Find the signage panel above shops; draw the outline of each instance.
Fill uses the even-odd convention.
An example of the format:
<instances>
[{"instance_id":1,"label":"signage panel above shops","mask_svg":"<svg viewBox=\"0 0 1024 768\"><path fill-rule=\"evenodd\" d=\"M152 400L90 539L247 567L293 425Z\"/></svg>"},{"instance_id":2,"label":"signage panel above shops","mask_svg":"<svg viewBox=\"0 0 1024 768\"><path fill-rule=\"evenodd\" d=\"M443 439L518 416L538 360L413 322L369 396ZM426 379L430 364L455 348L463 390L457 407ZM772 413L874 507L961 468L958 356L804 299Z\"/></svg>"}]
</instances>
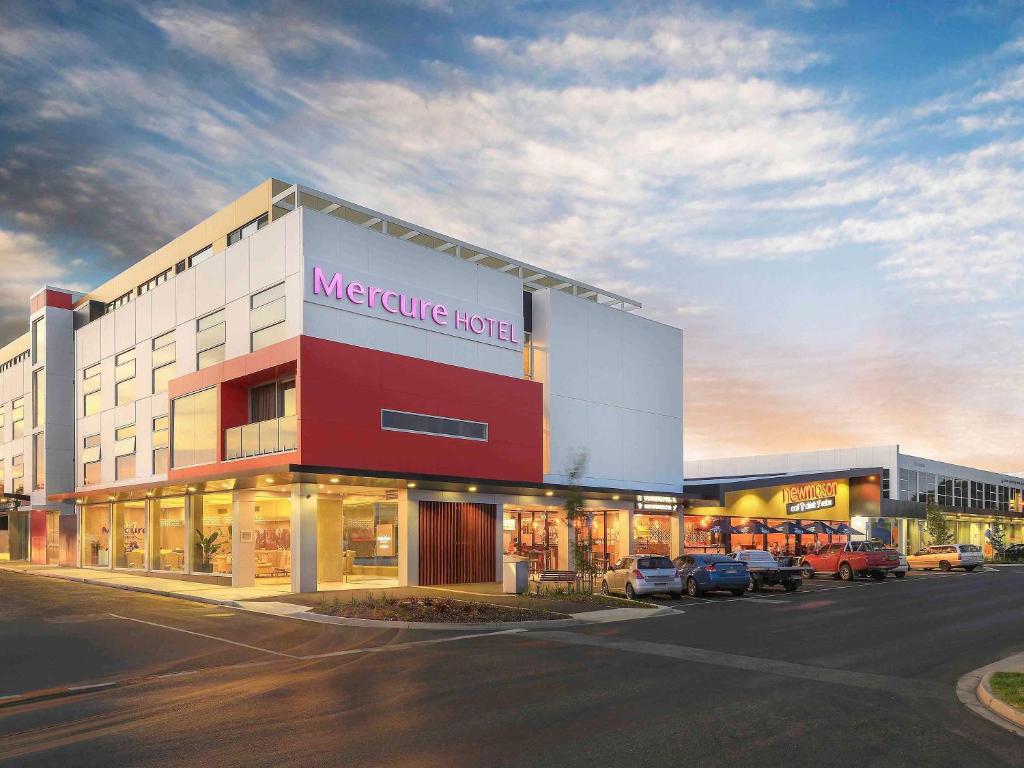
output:
<instances>
[{"instance_id":1,"label":"signage panel above shops","mask_svg":"<svg viewBox=\"0 0 1024 768\"><path fill-rule=\"evenodd\" d=\"M318 265L311 265L305 287L305 300L343 310L496 346L518 350L522 348L522 319L511 314L399 283L388 278L363 274L347 269L342 272Z\"/></svg>"},{"instance_id":2,"label":"signage panel above shops","mask_svg":"<svg viewBox=\"0 0 1024 768\"><path fill-rule=\"evenodd\" d=\"M783 499L788 515L792 515L836 508L837 481L823 481L798 485L788 486L783 489Z\"/></svg>"},{"instance_id":3,"label":"signage panel above shops","mask_svg":"<svg viewBox=\"0 0 1024 768\"><path fill-rule=\"evenodd\" d=\"M676 498L672 496L656 495L638 495L635 505L636 512L663 513L673 513L677 511L678 507L678 502Z\"/></svg>"}]
</instances>

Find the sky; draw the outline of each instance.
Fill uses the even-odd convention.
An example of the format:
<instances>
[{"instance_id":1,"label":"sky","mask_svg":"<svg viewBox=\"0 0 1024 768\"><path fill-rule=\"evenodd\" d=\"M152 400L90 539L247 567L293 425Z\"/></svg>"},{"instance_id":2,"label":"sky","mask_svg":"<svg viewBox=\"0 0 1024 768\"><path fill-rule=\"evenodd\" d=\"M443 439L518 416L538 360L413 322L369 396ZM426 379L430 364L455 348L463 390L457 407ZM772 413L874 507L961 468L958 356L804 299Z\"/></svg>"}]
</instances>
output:
<instances>
[{"instance_id":1,"label":"sky","mask_svg":"<svg viewBox=\"0 0 1024 768\"><path fill-rule=\"evenodd\" d=\"M1020 2L846 2L826 0L606 3L430 0L258 3L8 2L0 26L0 342L26 330L28 297L43 283L84 290L98 285L270 176L299 182L644 302L642 314L685 330L685 458L898 443L905 452L1004 471L1024 471L1024 9Z\"/></svg>"}]
</instances>

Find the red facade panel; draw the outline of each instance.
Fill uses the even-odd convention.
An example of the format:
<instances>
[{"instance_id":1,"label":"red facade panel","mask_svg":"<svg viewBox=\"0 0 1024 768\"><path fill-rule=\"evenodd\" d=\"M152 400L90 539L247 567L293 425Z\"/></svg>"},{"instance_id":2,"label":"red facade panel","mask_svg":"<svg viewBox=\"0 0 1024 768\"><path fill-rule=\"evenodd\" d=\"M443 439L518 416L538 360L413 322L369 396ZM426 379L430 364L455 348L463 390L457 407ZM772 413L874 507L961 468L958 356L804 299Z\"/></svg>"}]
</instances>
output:
<instances>
[{"instance_id":1,"label":"red facade panel","mask_svg":"<svg viewBox=\"0 0 1024 768\"><path fill-rule=\"evenodd\" d=\"M423 586L442 584L492 582L496 580L496 528L497 512L496 505L455 502L420 501L419 506L419 584Z\"/></svg>"},{"instance_id":2,"label":"red facade panel","mask_svg":"<svg viewBox=\"0 0 1024 768\"><path fill-rule=\"evenodd\" d=\"M538 383L309 337L301 337L299 372L299 416L302 462L307 465L537 483L543 479L542 434L542 385ZM488 423L487 442L381 430L381 409L388 409Z\"/></svg>"}]
</instances>

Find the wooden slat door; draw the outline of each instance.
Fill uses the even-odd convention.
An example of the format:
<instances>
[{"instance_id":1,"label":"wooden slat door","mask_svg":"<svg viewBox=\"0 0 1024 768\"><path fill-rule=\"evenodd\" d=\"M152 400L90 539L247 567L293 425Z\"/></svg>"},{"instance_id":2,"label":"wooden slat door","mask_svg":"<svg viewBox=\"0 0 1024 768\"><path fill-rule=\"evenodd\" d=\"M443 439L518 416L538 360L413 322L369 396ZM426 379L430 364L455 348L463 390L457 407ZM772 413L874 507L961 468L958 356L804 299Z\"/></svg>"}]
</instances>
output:
<instances>
[{"instance_id":1,"label":"wooden slat door","mask_svg":"<svg viewBox=\"0 0 1024 768\"><path fill-rule=\"evenodd\" d=\"M419 506L419 585L482 582L496 581L496 505L456 502L420 501Z\"/></svg>"}]
</instances>

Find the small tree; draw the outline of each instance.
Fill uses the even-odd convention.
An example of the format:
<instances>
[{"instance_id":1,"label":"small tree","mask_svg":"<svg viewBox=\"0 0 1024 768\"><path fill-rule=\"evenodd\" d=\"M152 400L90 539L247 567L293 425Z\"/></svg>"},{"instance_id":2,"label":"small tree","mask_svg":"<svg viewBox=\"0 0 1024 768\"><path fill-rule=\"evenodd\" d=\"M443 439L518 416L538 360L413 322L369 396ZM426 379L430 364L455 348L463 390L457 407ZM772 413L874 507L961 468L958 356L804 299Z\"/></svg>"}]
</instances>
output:
<instances>
[{"instance_id":1,"label":"small tree","mask_svg":"<svg viewBox=\"0 0 1024 768\"><path fill-rule=\"evenodd\" d=\"M944 545L953 543L953 534L946 518L939 507L933 502L929 502L926 508L926 518L925 527L932 544L935 545Z\"/></svg>"},{"instance_id":2,"label":"small tree","mask_svg":"<svg viewBox=\"0 0 1024 768\"><path fill-rule=\"evenodd\" d=\"M586 450L580 450L573 456L571 464L567 472L568 480L564 503L567 519L567 524L575 529L575 540L573 548L573 563L576 574L577 590L593 592L595 569L592 556L593 546L591 515L585 506L579 483L584 474L588 456Z\"/></svg>"},{"instance_id":3,"label":"small tree","mask_svg":"<svg viewBox=\"0 0 1024 768\"><path fill-rule=\"evenodd\" d=\"M990 526L989 532L990 534L990 542L996 557L1002 557L1006 547L1005 538L1005 530L1003 524L999 522L993 522Z\"/></svg>"}]
</instances>

